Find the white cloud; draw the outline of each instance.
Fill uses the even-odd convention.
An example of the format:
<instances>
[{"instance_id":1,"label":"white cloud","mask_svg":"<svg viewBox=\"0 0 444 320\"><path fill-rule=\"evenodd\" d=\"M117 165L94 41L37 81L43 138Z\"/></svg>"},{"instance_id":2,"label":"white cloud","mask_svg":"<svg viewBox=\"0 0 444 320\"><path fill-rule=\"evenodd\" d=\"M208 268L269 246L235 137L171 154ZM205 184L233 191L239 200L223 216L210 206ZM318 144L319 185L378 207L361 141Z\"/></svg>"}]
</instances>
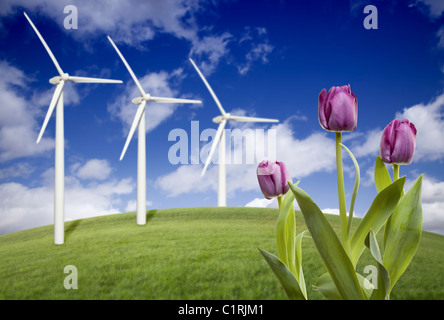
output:
<instances>
[{"instance_id":1,"label":"white cloud","mask_svg":"<svg viewBox=\"0 0 444 320\"><path fill-rule=\"evenodd\" d=\"M334 141L330 139L323 133L315 133L303 139L296 139L289 122L270 127L276 130L276 141L271 141L271 143L276 144L276 159L270 159L284 162L295 180L306 177L315 172L326 171L332 171L335 167L335 162ZM217 191L217 165L210 164L209 168L203 178L201 178L202 165L182 165L172 172L157 179L156 184L161 189L169 196L176 196L183 194L198 192ZM265 159L255 159L256 163L248 164L226 164L227 184L227 196L233 195L238 191L244 191L259 190L256 173L257 163ZM258 154L268 155L264 151L264 146L259 144L255 144ZM234 146L236 147L230 151L234 154L246 147L242 145ZM217 163L218 155L216 150L212 163ZM229 150L227 150L227 159L230 155ZM205 156L203 160L201 156L201 162L206 160Z\"/></svg>"},{"instance_id":2,"label":"white cloud","mask_svg":"<svg viewBox=\"0 0 444 320\"><path fill-rule=\"evenodd\" d=\"M377 128L367 132L365 135L366 136L366 140L362 143L356 143L353 148L353 153L355 157L361 157L370 155L375 156L379 153L379 148L382 131L384 131L379 128Z\"/></svg>"},{"instance_id":3,"label":"white cloud","mask_svg":"<svg viewBox=\"0 0 444 320\"><path fill-rule=\"evenodd\" d=\"M430 161L440 159L444 156L444 143L436 143L444 140L444 93L428 104L418 104L404 110L396 114L396 118L401 119L406 118L413 122L417 130L416 150L415 151L414 161L419 160Z\"/></svg>"},{"instance_id":4,"label":"white cloud","mask_svg":"<svg viewBox=\"0 0 444 320\"><path fill-rule=\"evenodd\" d=\"M444 158L444 144L436 142L444 140L444 93L428 104L421 103L408 108L404 108L402 112L396 112L395 119L407 119L414 124L417 130L416 148L413 161L432 161ZM352 145L351 149L356 157L361 157L370 155L375 156L379 153L379 146L381 137L383 130L379 128L366 132L364 141L360 141L359 137L352 139Z\"/></svg>"},{"instance_id":5,"label":"white cloud","mask_svg":"<svg viewBox=\"0 0 444 320\"><path fill-rule=\"evenodd\" d=\"M129 200L124 210L124 212L132 212L136 211L137 205L137 200ZM147 208L152 206L153 204L153 202L148 200L146 202L146 206Z\"/></svg>"},{"instance_id":6,"label":"white cloud","mask_svg":"<svg viewBox=\"0 0 444 320\"><path fill-rule=\"evenodd\" d=\"M432 18L439 18L442 14L444 11L444 2L441 0L417 0L415 4L421 3L427 7L427 14Z\"/></svg>"},{"instance_id":7,"label":"white cloud","mask_svg":"<svg viewBox=\"0 0 444 320\"><path fill-rule=\"evenodd\" d=\"M44 225L53 224L54 200L54 170L50 169L42 173L41 186L35 187L31 187L15 182L0 184L0 234L7 233ZM65 219L66 221L121 212L120 208L124 205L120 197L132 193L134 189L134 183L131 178L119 179L109 179L101 182L93 181L86 184L82 183L75 175L65 177Z\"/></svg>"},{"instance_id":8,"label":"white cloud","mask_svg":"<svg viewBox=\"0 0 444 320\"><path fill-rule=\"evenodd\" d=\"M44 137L37 146L36 139L38 135L36 117L40 115L41 111L41 105L32 103L26 100L24 96L28 82L23 72L5 61L0 61L0 74L2 74L0 81L0 160L1 162L21 157L35 155L47 152L54 148L53 139Z\"/></svg>"},{"instance_id":9,"label":"white cloud","mask_svg":"<svg viewBox=\"0 0 444 320\"><path fill-rule=\"evenodd\" d=\"M331 171L336 167L335 156L335 147L334 140L330 139L324 132L316 132L303 139L294 139L293 132L289 124L282 124L277 126L277 156L279 160L285 162L291 173L293 178L300 179L306 177L316 172L327 171Z\"/></svg>"},{"instance_id":10,"label":"white cloud","mask_svg":"<svg viewBox=\"0 0 444 320\"><path fill-rule=\"evenodd\" d=\"M422 191L422 198L423 220L423 229L429 231L444 234L444 181L439 181L432 177L425 175L423 176ZM406 181L405 188L406 191L412 186L415 181L410 179Z\"/></svg>"},{"instance_id":11,"label":"white cloud","mask_svg":"<svg viewBox=\"0 0 444 320\"><path fill-rule=\"evenodd\" d=\"M340 213L339 209L337 208L323 208L325 209L321 209L322 212L326 214L328 214L339 215ZM348 212L347 215L348 217Z\"/></svg>"},{"instance_id":12,"label":"white cloud","mask_svg":"<svg viewBox=\"0 0 444 320\"><path fill-rule=\"evenodd\" d=\"M198 62L199 68L204 75L209 75L213 72L219 61L223 57L227 55L229 51L227 46L232 36L227 32L226 32L219 36L206 36L201 39L197 39L197 38L193 40L193 46L190 53L194 60L195 56L199 57Z\"/></svg>"},{"instance_id":13,"label":"white cloud","mask_svg":"<svg viewBox=\"0 0 444 320\"><path fill-rule=\"evenodd\" d=\"M152 39L157 30L164 32L171 33L180 38L189 38L193 35L190 24L192 21L187 18L199 8L199 1L183 1L175 0L153 1L134 0L122 1L112 1L105 4L99 1L77 0L74 5L78 8L78 27L72 36L83 38L99 33L105 33L114 32L118 35L117 40L132 43ZM38 10L53 19L62 27L67 14L63 14L63 9L67 5L66 1L52 0L42 0L38 2L31 0L12 0L0 6L0 15L10 15L19 7L23 7L31 13ZM150 24L145 24L148 20Z\"/></svg>"},{"instance_id":14,"label":"white cloud","mask_svg":"<svg viewBox=\"0 0 444 320\"><path fill-rule=\"evenodd\" d=\"M219 62L228 52L227 43L231 35L227 32L220 34L210 34L214 29L210 26L201 26L197 24L196 15L208 9L207 2L198 0L174 0L152 1L139 0L117 1L109 1L105 3L100 1L78 0L74 4L78 9L78 29L70 33L75 38L82 42L88 48L89 40L108 33L116 43L124 43L144 50L144 42L151 40L159 33L170 34L177 38L188 42L191 47L190 54L195 54L199 56L202 68L208 74L213 71ZM25 8L32 20L36 11L51 18L62 28L66 14L62 14L64 7L69 3L57 0L41 0L37 2L33 0L10 0L0 5L0 16L9 16L15 13L19 7Z\"/></svg>"},{"instance_id":15,"label":"white cloud","mask_svg":"<svg viewBox=\"0 0 444 320\"><path fill-rule=\"evenodd\" d=\"M278 203L276 198L274 198L270 200L263 198L256 198L246 204L245 207L252 207L271 208L279 208Z\"/></svg>"},{"instance_id":16,"label":"white cloud","mask_svg":"<svg viewBox=\"0 0 444 320\"><path fill-rule=\"evenodd\" d=\"M256 198L246 204L245 207L252 207L271 208L279 208L279 204L278 203L277 198L274 198L269 200L265 198ZM293 203L295 211L296 210L300 210L298 204L296 200L295 199Z\"/></svg>"},{"instance_id":17,"label":"white cloud","mask_svg":"<svg viewBox=\"0 0 444 320\"><path fill-rule=\"evenodd\" d=\"M82 166L77 169L76 172L77 177L84 179L91 179L104 180L108 178L112 170L107 160L97 159L91 159Z\"/></svg>"},{"instance_id":18,"label":"white cloud","mask_svg":"<svg viewBox=\"0 0 444 320\"><path fill-rule=\"evenodd\" d=\"M238 42L230 32L226 31L215 33L212 25L202 25L198 24L199 17L210 10L208 2L200 0L174 0L152 1L137 0L119 1L109 1L105 4L99 1L77 0L74 5L78 8L78 29L68 34L82 42L87 49L91 47L90 40L105 34L110 35L116 43L122 43L145 50L145 42L153 39L160 33L169 34L190 44L189 55L196 59L204 75L210 75L222 59L229 56L229 45L231 44L244 52L246 62L239 61L235 63L240 73L245 74L256 60L265 64L274 47L269 43L266 27L246 27ZM17 9L23 7L33 19L37 11L53 20L62 29L67 14L63 14L63 10L67 3L59 0L41 0L37 2L33 0L11 0L0 5L0 16L8 16L17 13Z\"/></svg>"},{"instance_id":19,"label":"white cloud","mask_svg":"<svg viewBox=\"0 0 444 320\"><path fill-rule=\"evenodd\" d=\"M38 155L46 153L54 148L54 139L49 137L52 135L46 130L40 143L36 145L36 140L54 92L54 86L43 92L31 92L28 85L35 80L27 77L20 69L13 66L7 61L0 61L0 74L2 74L0 81L0 162L6 161L22 157L26 157ZM64 88L64 105L78 104L80 100L80 95L69 82ZM30 99L26 97L30 95Z\"/></svg>"},{"instance_id":20,"label":"white cloud","mask_svg":"<svg viewBox=\"0 0 444 320\"><path fill-rule=\"evenodd\" d=\"M0 169L0 180L12 178L22 177L26 178L36 169L29 164L24 162L18 162L20 163L15 163L8 167Z\"/></svg>"},{"instance_id":21,"label":"white cloud","mask_svg":"<svg viewBox=\"0 0 444 320\"><path fill-rule=\"evenodd\" d=\"M53 96L55 90L55 86L50 86L46 91L40 92L34 92L31 98L31 103L38 106L49 107L50 102ZM80 96L72 82L67 82L63 88L63 100L64 106L71 105L75 105L80 103ZM48 109L43 108L45 113ZM42 113L41 116L46 115L46 113L43 115ZM43 123L43 118L42 121Z\"/></svg>"},{"instance_id":22,"label":"white cloud","mask_svg":"<svg viewBox=\"0 0 444 320\"><path fill-rule=\"evenodd\" d=\"M440 48L444 48L444 27L442 27L438 30L437 34L438 40L438 47Z\"/></svg>"},{"instance_id":23,"label":"white cloud","mask_svg":"<svg viewBox=\"0 0 444 320\"><path fill-rule=\"evenodd\" d=\"M207 171L203 179L201 176L202 166L197 165L180 165L175 171L160 177L156 181L156 185L165 192L168 196L172 197L189 193L199 193L211 190L216 190L217 186L217 173L214 167L210 168Z\"/></svg>"},{"instance_id":24,"label":"white cloud","mask_svg":"<svg viewBox=\"0 0 444 320\"><path fill-rule=\"evenodd\" d=\"M247 52L245 55L245 62L237 64L238 71L241 75L245 75L249 71L251 67L254 62L259 61L265 64L268 62L268 57L274 48L269 42L266 28L262 27L255 28L245 27L244 33L239 41L239 46L245 49L246 48Z\"/></svg>"}]
</instances>

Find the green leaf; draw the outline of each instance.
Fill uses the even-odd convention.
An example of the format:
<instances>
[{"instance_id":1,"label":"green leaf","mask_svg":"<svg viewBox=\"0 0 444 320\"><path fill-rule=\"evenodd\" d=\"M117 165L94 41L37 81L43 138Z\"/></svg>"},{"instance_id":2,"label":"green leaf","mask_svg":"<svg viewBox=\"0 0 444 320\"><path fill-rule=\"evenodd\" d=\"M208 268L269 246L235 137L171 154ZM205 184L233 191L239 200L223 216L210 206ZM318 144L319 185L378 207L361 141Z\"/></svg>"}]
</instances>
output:
<instances>
[{"instance_id":1,"label":"green leaf","mask_svg":"<svg viewBox=\"0 0 444 320\"><path fill-rule=\"evenodd\" d=\"M392 181L388 170L385 164L380 156L378 155L376 159L374 177L376 189L378 193L384 189L389 185L393 182Z\"/></svg>"},{"instance_id":2,"label":"green leaf","mask_svg":"<svg viewBox=\"0 0 444 320\"><path fill-rule=\"evenodd\" d=\"M367 278L358 273L356 273L357 276L362 289L364 293L367 300L370 299L372 293L374 288L373 286Z\"/></svg>"},{"instance_id":3,"label":"green leaf","mask_svg":"<svg viewBox=\"0 0 444 320\"><path fill-rule=\"evenodd\" d=\"M319 253L339 292L342 298L348 300L354 300L365 299L365 295L362 291L353 266L349 258L335 232L321 211L308 194L298 187L289 182L290 189L294 194L305 220L308 229L311 235Z\"/></svg>"},{"instance_id":4,"label":"green leaf","mask_svg":"<svg viewBox=\"0 0 444 320\"><path fill-rule=\"evenodd\" d=\"M300 287L305 296L307 296L306 287L303 271L302 266L302 241L303 237L310 237L306 235L308 232L308 230L305 230L297 235L296 237L295 258L295 271L294 273L296 277Z\"/></svg>"},{"instance_id":5,"label":"green leaf","mask_svg":"<svg viewBox=\"0 0 444 320\"><path fill-rule=\"evenodd\" d=\"M288 269L286 265L274 255L263 250L259 249L261 253L264 257L267 262L279 281L288 299L293 300L306 300L306 298L302 292L296 279L292 272Z\"/></svg>"},{"instance_id":6,"label":"green leaf","mask_svg":"<svg viewBox=\"0 0 444 320\"><path fill-rule=\"evenodd\" d=\"M389 274L387 270L384 266L382 261L382 257L378 243L375 234L371 229L365 241L365 246L369 249L372 255L375 259L377 261L378 267L377 285L372 294L370 300L387 300L389 293L391 280Z\"/></svg>"},{"instance_id":7,"label":"green leaf","mask_svg":"<svg viewBox=\"0 0 444 320\"><path fill-rule=\"evenodd\" d=\"M355 182L351 199L350 207L349 212L349 216L347 224L347 234L350 235L351 228L353 215L355 201L359 187L360 181L360 169L357 161L353 154L345 145L341 144L340 144L348 153L353 162L355 167L356 175Z\"/></svg>"},{"instance_id":8,"label":"green leaf","mask_svg":"<svg viewBox=\"0 0 444 320\"><path fill-rule=\"evenodd\" d=\"M423 175L421 175L410 189L400 200L391 217L390 224L387 225L385 231L385 247L383 263L389 272L391 280L391 289L406 269L410 263L417 250L421 237L423 220L421 199L422 195L422 181Z\"/></svg>"},{"instance_id":9,"label":"green leaf","mask_svg":"<svg viewBox=\"0 0 444 320\"><path fill-rule=\"evenodd\" d=\"M295 260L296 250L296 224L294 208L293 202L292 202L288 213L285 230L286 232L287 256L288 266L291 271L296 275L297 275Z\"/></svg>"},{"instance_id":10,"label":"green leaf","mask_svg":"<svg viewBox=\"0 0 444 320\"><path fill-rule=\"evenodd\" d=\"M313 290L320 291L323 296L327 299L332 300L343 300L343 299L341 295L337 289L329 273L325 273L318 278L313 286Z\"/></svg>"},{"instance_id":11,"label":"green leaf","mask_svg":"<svg viewBox=\"0 0 444 320\"><path fill-rule=\"evenodd\" d=\"M312 289L320 291L322 295L326 298L330 300L343 300L331 277L329 273L325 273L318 278L316 282ZM373 286L371 284L366 278L356 272L356 275L367 300L370 297L373 290Z\"/></svg>"},{"instance_id":12,"label":"green leaf","mask_svg":"<svg viewBox=\"0 0 444 320\"><path fill-rule=\"evenodd\" d=\"M366 214L353 233L350 240L351 252L351 259L355 267L365 247L364 241L366 237L371 229L376 233L380 230L392 213L396 206L401 196L405 180L405 176L397 180L378 193Z\"/></svg>"},{"instance_id":13,"label":"green leaf","mask_svg":"<svg viewBox=\"0 0 444 320\"><path fill-rule=\"evenodd\" d=\"M284 198L282 206L277 220L276 231L276 238L278 251L278 255L281 261L289 267L289 252L293 252L294 257L294 242L287 245L287 238L288 240L287 232L288 228L287 226L287 222L289 218L289 214L292 210L294 219L294 205L293 207L294 196L291 192L287 192ZM288 248L286 247L292 247L293 249ZM294 227L295 230L295 224ZM295 238L295 232L294 235Z\"/></svg>"}]
</instances>

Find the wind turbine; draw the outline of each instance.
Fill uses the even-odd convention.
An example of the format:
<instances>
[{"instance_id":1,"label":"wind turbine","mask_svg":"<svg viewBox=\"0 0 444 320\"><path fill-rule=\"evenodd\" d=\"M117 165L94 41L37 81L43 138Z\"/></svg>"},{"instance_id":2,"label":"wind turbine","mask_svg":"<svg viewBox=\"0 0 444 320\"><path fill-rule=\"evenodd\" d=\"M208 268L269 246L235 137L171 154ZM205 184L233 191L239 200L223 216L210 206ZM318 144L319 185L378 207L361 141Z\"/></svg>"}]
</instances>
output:
<instances>
[{"instance_id":1,"label":"wind turbine","mask_svg":"<svg viewBox=\"0 0 444 320\"><path fill-rule=\"evenodd\" d=\"M272 119L238 116L232 115L226 112L225 111L217 97L202 73L192 59L190 58L191 62L212 96L221 113L222 114L213 118L213 122L219 125L204 167L201 176L203 177L211 160L217 146L219 143L219 153L218 176L218 206L222 207L226 206L226 185L225 154L225 135L224 128L228 121L247 122L280 122L276 119Z\"/></svg>"},{"instance_id":2,"label":"wind turbine","mask_svg":"<svg viewBox=\"0 0 444 320\"><path fill-rule=\"evenodd\" d=\"M146 133L145 126L145 114L146 104L150 101L161 103L202 103L198 100L179 99L175 98L156 97L146 93L129 65L111 38L108 36L109 40L129 72L142 96L132 99L132 103L138 105L138 107L126 141L119 160L122 160L137 127L138 127L138 143L137 178L137 214L136 223L139 225L146 225L146 146L145 137Z\"/></svg>"},{"instance_id":3,"label":"wind turbine","mask_svg":"<svg viewBox=\"0 0 444 320\"><path fill-rule=\"evenodd\" d=\"M55 173L54 206L54 244L64 244L64 137L63 88L66 82L69 81L80 83L123 83L119 80L114 80L93 78L85 77L71 76L67 73L64 73L47 44L27 14L24 12L25 17L29 22L45 48L59 73L59 76L52 77L49 81L51 84L56 85L56 88L48 109L46 116L37 139L37 143L40 142L49 120L56 107L56 122L55 145Z\"/></svg>"}]
</instances>

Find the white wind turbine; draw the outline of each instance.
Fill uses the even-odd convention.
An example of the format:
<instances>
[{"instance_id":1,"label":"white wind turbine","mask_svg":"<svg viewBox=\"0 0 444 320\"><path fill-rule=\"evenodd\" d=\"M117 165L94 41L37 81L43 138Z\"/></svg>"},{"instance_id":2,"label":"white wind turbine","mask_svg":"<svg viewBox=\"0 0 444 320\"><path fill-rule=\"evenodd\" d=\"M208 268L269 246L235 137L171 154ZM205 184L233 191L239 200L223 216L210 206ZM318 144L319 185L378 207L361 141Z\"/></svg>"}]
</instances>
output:
<instances>
[{"instance_id":1,"label":"white wind turbine","mask_svg":"<svg viewBox=\"0 0 444 320\"><path fill-rule=\"evenodd\" d=\"M139 225L146 225L146 146L145 137L146 133L145 126L145 114L146 104L150 101L161 103L202 103L198 100L179 99L175 98L157 97L152 96L144 91L140 83L129 65L111 38L108 36L109 40L126 67L140 92L141 96L132 99L132 103L139 106L137 110L120 158L121 161L125 154L129 144L136 129L138 126L138 143L137 178L137 214L136 223Z\"/></svg>"},{"instance_id":2,"label":"white wind turbine","mask_svg":"<svg viewBox=\"0 0 444 320\"><path fill-rule=\"evenodd\" d=\"M56 122L55 145L55 174L54 197L54 244L64 244L64 137L63 88L66 82L69 81L80 83L123 83L119 80L114 80L93 78L85 77L71 76L67 73L64 73L47 44L25 11L24 14L42 43L59 73L59 76L52 77L49 81L50 83L56 85L56 88L48 109L46 116L37 139L37 143L39 143L45 130L49 120L56 106Z\"/></svg>"},{"instance_id":3,"label":"white wind turbine","mask_svg":"<svg viewBox=\"0 0 444 320\"><path fill-rule=\"evenodd\" d=\"M219 143L219 153L218 176L218 206L222 207L226 205L226 185L225 154L225 134L224 130L225 126L229 120L240 122L280 122L276 119L271 119L251 117L237 116L226 113L217 97L207 81L193 60L190 58L192 64L203 81L213 98L221 113L222 114L214 118L213 117L213 122L219 125L215 136L207 159L201 175L203 177L211 160L217 146Z\"/></svg>"}]
</instances>

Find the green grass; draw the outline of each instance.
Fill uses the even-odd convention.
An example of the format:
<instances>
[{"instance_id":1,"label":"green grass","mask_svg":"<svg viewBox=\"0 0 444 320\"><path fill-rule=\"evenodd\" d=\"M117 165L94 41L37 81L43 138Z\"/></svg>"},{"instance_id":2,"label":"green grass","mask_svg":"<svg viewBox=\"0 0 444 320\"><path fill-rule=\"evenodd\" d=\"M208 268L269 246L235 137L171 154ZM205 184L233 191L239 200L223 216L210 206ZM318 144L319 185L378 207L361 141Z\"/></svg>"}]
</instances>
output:
<instances>
[{"instance_id":1,"label":"green grass","mask_svg":"<svg viewBox=\"0 0 444 320\"><path fill-rule=\"evenodd\" d=\"M275 227L278 211L274 209L246 208L184 208L176 209L150 210L147 214L147 225L137 226L135 213L119 214L73 221L65 223L65 245L53 245L53 225L45 226L0 236L0 299L247 299L286 299L276 279L258 250L259 247L277 255L275 240ZM444 265L444 236L424 232L417 254L406 272L397 283L392 293L392 299L444 299L444 281L442 265ZM311 286L325 270L311 239L303 239L303 266L310 299L322 299L320 293L312 290ZM75 265L78 271L78 290L66 290L63 283L66 276L63 272L65 265ZM366 251L357 269L361 272L365 264L375 264ZM298 233L306 228L300 212L297 216ZM338 217L326 215L336 230L339 225Z\"/></svg>"}]
</instances>

